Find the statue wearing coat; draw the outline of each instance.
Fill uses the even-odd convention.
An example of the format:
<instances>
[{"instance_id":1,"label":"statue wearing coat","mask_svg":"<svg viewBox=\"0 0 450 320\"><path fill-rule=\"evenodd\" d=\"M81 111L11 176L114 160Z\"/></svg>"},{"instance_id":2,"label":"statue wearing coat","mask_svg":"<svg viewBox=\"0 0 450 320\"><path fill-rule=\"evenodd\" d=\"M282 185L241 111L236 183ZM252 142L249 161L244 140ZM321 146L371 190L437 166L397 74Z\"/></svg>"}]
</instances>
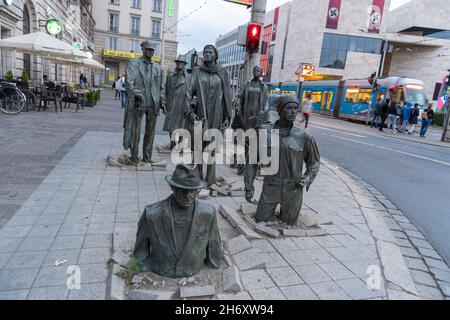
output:
<instances>
[{"instance_id":1,"label":"statue wearing coat","mask_svg":"<svg viewBox=\"0 0 450 320\"><path fill-rule=\"evenodd\" d=\"M161 109L165 111L165 92L163 80L163 71L160 65L152 61L155 48L149 41L144 41L141 45L143 52L143 56L137 59L131 60L128 64L126 71L126 87L128 98L124 121L124 134L123 145L126 150L130 149L131 153L131 157L134 162L139 162L138 151L140 137L142 117L146 115L145 128L145 132L143 146L143 162L152 163L152 153L157 117Z\"/></svg>"}]
</instances>

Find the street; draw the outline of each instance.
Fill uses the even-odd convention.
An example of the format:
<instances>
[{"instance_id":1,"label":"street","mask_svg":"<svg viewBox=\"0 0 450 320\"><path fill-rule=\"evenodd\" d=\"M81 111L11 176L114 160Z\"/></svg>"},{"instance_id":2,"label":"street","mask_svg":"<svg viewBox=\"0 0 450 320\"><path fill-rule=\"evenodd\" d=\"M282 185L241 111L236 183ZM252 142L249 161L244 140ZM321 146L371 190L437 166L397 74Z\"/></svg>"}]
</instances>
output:
<instances>
[{"instance_id":1,"label":"street","mask_svg":"<svg viewBox=\"0 0 450 320\"><path fill-rule=\"evenodd\" d=\"M442 254L448 263L450 259L450 211L448 207L448 190L450 190L450 149L380 136L375 130L359 125L322 117L314 117L310 130L316 139L322 156L364 179L379 190L399 208L433 244L438 252Z\"/></svg>"}]
</instances>

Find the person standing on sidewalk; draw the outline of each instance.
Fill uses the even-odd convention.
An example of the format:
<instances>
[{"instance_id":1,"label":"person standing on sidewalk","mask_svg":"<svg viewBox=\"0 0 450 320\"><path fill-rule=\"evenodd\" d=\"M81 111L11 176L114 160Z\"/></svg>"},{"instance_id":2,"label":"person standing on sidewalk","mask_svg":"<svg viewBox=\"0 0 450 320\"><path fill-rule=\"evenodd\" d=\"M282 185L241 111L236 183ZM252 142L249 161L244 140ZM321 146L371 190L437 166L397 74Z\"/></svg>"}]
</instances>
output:
<instances>
[{"instance_id":1,"label":"person standing on sidewalk","mask_svg":"<svg viewBox=\"0 0 450 320\"><path fill-rule=\"evenodd\" d=\"M391 103L388 109L388 115L387 130L388 128L387 134L389 134L392 132L395 136L396 132L396 128L397 112L397 107L395 103L396 102L391 102Z\"/></svg>"},{"instance_id":2,"label":"person standing on sidewalk","mask_svg":"<svg viewBox=\"0 0 450 320\"><path fill-rule=\"evenodd\" d=\"M121 103L121 107L123 110L126 106L127 102L127 96L125 82L125 77L123 76L119 81L119 90Z\"/></svg>"},{"instance_id":3,"label":"person standing on sidewalk","mask_svg":"<svg viewBox=\"0 0 450 320\"><path fill-rule=\"evenodd\" d=\"M434 116L433 105L432 103L429 103L427 107L424 111L421 116L422 120L422 127L420 133L420 137L425 137L430 124L432 123L433 117Z\"/></svg>"},{"instance_id":4,"label":"person standing on sidewalk","mask_svg":"<svg viewBox=\"0 0 450 320\"><path fill-rule=\"evenodd\" d=\"M113 84L113 88L115 89L115 100L121 99L120 98L120 81L121 79L119 75L116 80Z\"/></svg>"},{"instance_id":5,"label":"person standing on sidewalk","mask_svg":"<svg viewBox=\"0 0 450 320\"><path fill-rule=\"evenodd\" d=\"M381 133L383 130L384 124L388 115L390 100L391 99L386 99L384 103L382 104L381 113L380 118L381 116L381 121L380 125L379 130Z\"/></svg>"},{"instance_id":6,"label":"person standing on sidewalk","mask_svg":"<svg viewBox=\"0 0 450 320\"><path fill-rule=\"evenodd\" d=\"M399 131L401 133L403 133L408 130L407 129L411 115L412 108L412 104L411 103L407 103L407 106L404 108L403 109L402 113L403 117L402 118L402 122L401 127Z\"/></svg>"},{"instance_id":7,"label":"person standing on sidewalk","mask_svg":"<svg viewBox=\"0 0 450 320\"><path fill-rule=\"evenodd\" d=\"M303 102L302 107L303 119L301 122L301 123L305 122L305 129L307 129L309 121L313 108L313 104L312 97L310 93L308 93L307 95L306 93L305 99Z\"/></svg>"},{"instance_id":8,"label":"person standing on sidewalk","mask_svg":"<svg viewBox=\"0 0 450 320\"><path fill-rule=\"evenodd\" d=\"M374 117L371 124L371 128L377 128L379 125L381 121L382 103L382 98L379 98L377 103L375 107L374 113Z\"/></svg>"},{"instance_id":9,"label":"person standing on sidewalk","mask_svg":"<svg viewBox=\"0 0 450 320\"><path fill-rule=\"evenodd\" d=\"M405 104L403 100L401 100L397 106L397 112L396 127L399 132L400 130L402 125L403 119L403 111L405 108Z\"/></svg>"},{"instance_id":10,"label":"person standing on sidewalk","mask_svg":"<svg viewBox=\"0 0 450 320\"><path fill-rule=\"evenodd\" d=\"M419 105L420 104L416 103L411 111L409 123L410 123L410 127L408 133L409 135L413 135L414 133L415 126L418 124L418 118L420 114L419 107Z\"/></svg>"}]
</instances>

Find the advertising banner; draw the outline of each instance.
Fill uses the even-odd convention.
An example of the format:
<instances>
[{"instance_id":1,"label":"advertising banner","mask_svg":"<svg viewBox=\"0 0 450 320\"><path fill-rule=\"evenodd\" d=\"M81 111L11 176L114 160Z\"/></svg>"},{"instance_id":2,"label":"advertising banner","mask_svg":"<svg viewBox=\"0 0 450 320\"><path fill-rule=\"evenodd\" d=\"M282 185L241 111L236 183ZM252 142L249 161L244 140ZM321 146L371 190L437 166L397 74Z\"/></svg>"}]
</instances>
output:
<instances>
[{"instance_id":1,"label":"advertising banner","mask_svg":"<svg viewBox=\"0 0 450 320\"><path fill-rule=\"evenodd\" d=\"M385 0L373 0L373 4L371 10L370 8L369 25L368 32L371 33L379 33L381 28L381 24L384 10L385 2Z\"/></svg>"},{"instance_id":2,"label":"advertising banner","mask_svg":"<svg viewBox=\"0 0 450 320\"><path fill-rule=\"evenodd\" d=\"M280 9L278 6L275 10L274 17L272 33L272 39L270 40L275 41L276 39L278 26L279 14Z\"/></svg>"},{"instance_id":3,"label":"advertising banner","mask_svg":"<svg viewBox=\"0 0 450 320\"><path fill-rule=\"evenodd\" d=\"M326 28L329 29L337 29L340 15L341 1L342 0L329 0L329 7L327 13L327 19Z\"/></svg>"}]
</instances>

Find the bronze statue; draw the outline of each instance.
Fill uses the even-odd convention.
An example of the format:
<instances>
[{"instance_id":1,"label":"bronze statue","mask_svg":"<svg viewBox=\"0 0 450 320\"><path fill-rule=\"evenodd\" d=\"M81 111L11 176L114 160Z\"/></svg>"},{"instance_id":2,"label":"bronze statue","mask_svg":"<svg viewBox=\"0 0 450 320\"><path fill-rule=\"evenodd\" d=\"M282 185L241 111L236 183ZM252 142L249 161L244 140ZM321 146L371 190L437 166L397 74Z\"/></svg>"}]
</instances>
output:
<instances>
[{"instance_id":1,"label":"bronze statue","mask_svg":"<svg viewBox=\"0 0 450 320\"><path fill-rule=\"evenodd\" d=\"M195 165L178 165L172 175L165 178L172 187L173 193L169 198L146 207L139 222L134 253L134 257L139 261L143 272L151 271L159 275L174 278L189 277L198 273L205 265L212 268L219 268L222 256L221 241L217 223L216 210L213 206L196 201L198 190L206 187L206 182L201 180L198 170Z\"/></svg>"},{"instance_id":2,"label":"bronze statue","mask_svg":"<svg viewBox=\"0 0 450 320\"><path fill-rule=\"evenodd\" d=\"M126 86L128 98L128 103L125 111L124 130L124 138L123 145L126 150L130 147L131 155L131 159L135 162L139 162L138 151L140 136L142 119L145 113L146 117L145 133L143 147L143 162L152 163L152 153L157 117L161 108L165 113L165 96L163 78L163 71L160 65L151 61L156 48L148 41L144 41L141 45L143 52L143 56L137 59L132 60L128 63L126 71Z\"/></svg>"},{"instance_id":3,"label":"bronze statue","mask_svg":"<svg viewBox=\"0 0 450 320\"><path fill-rule=\"evenodd\" d=\"M192 128L195 121L203 121L203 129L214 129L223 130L229 127L231 118L231 105L232 101L231 84L229 78L228 71L217 64L218 56L218 51L213 45L206 45L203 51L203 64L193 70L191 84L188 93L189 104L187 106L186 115L190 122L189 128L193 134ZM209 186L216 183L215 164L207 165L207 173L205 179ZM203 178L203 166L199 164L199 169ZM206 147L208 143L204 143L202 147Z\"/></svg>"},{"instance_id":4,"label":"bronze statue","mask_svg":"<svg viewBox=\"0 0 450 320\"><path fill-rule=\"evenodd\" d=\"M278 173L264 178L263 188L256 212L256 221L272 221L276 219L275 214L275 210L278 204L281 204L281 212L280 219L285 223L291 225L295 225L299 216L302 204L303 196L303 189L305 186L307 191L318 173L320 165L320 157L318 149L314 139L311 135L304 130L293 125L298 112L299 104L296 98L290 95L284 95L279 98L276 105L280 118L275 124L273 129L278 129L280 134L279 149L279 168ZM303 175L303 161L306 165L306 170Z\"/></svg>"},{"instance_id":5,"label":"bronze statue","mask_svg":"<svg viewBox=\"0 0 450 320\"><path fill-rule=\"evenodd\" d=\"M269 101L268 86L261 81L262 71L261 67L255 66L253 69L253 79L242 87L239 93L237 101L237 114L236 116L241 118L242 129L247 130L252 129L257 130L263 123L264 113L269 110L268 100ZM254 181L256 177L257 169L257 163L249 164L249 139L246 142L246 161L244 169L245 197L247 201L252 202L255 190L254 187ZM256 136L254 141L257 143L258 141Z\"/></svg>"},{"instance_id":6,"label":"bronze statue","mask_svg":"<svg viewBox=\"0 0 450 320\"><path fill-rule=\"evenodd\" d=\"M187 72L185 68L187 64L186 57L180 55L175 61L176 65L174 72L170 72L167 77L165 86L166 100L167 113L164 125L163 130L169 132L171 137L174 130L185 128L186 124L185 123L184 108L187 103L187 93L191 80L191 75ZM174 146L175 142L172 142L171 145Z\"/></svg>"}]
</instances>

